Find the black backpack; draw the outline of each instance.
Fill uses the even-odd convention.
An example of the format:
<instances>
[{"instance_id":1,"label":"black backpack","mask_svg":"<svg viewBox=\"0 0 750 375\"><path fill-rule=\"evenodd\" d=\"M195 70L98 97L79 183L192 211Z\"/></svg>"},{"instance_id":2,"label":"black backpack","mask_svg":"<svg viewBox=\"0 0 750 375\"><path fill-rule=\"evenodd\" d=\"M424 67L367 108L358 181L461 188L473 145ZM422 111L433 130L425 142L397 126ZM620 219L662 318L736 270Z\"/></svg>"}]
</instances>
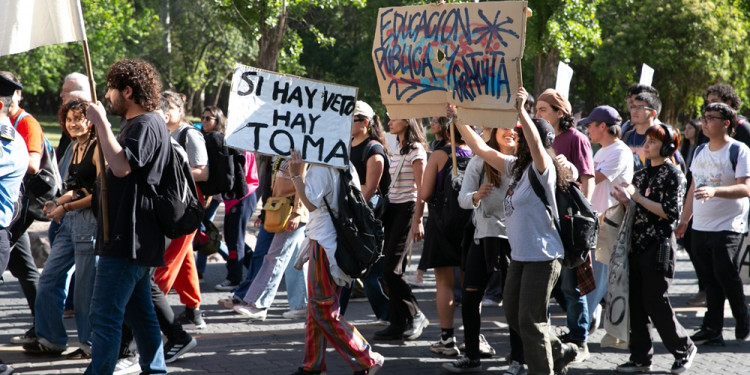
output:
<instances>
[{"instance_id":1,"label":"black backpack","mask_svg":"<svg viewBox=\"0 0 750 375\"><path fill-rule=\"evenodd\" d=\"M206 196L218 194L222 194L224 199L238 199L243 197L248 194L245 178L244 167L245 159L243 153L225 146L224 141L224 135L218 132L214 131L203 134L206 145L208 159L209 177L207 181L197 182L198 186Z\"/></svg>"},{"instance_id":2,"label":"black backpack","mask_svg":"<svg viewBox=\"0 0 750 375\"><path fill-rule=\"evenodd\" d=\"M453 177L453 167L450 147L441 148L450 156L443 167L441 177L436 183L436 187L429 205L429 220L435 220L438 229L444 233L456 233L457 228L463 228L470 219L473 210L461 208L458 202L458 198L465 172L471 157L462 157L457 155L457 174Z\"/></svg>"},{"instance_id":3,"label":"black backpack","mask_svg":"<svg viewBox=\"0 0 750 375\"><path fill-rule=\"evenodd\" d=\"M366 275L372 265L382 256L383 236L383 227L381 221L375 218L374 213L365 200L358 186L352 180L352 176L349 169L340 170L338 209L338 217L334 216L328 203L324 196L324 201L337 233L337 247L335 258L340 269L349 276L353 278L360 278Z\"/></svg>"},{"instance_id":4,"label":"black backpack","mask_svg":"<svg viewBox=\"0 0 750 375\"><path fill-rule=\"evenodd\" d=\"M599 226L599 222L596 212L592 210L591 205L575 183L571 182L566 190L555 187L555 196L559 221L555 219L555 225L562 241L564 252L563 266L570 269L575 268L584 263L587 259L591 250L596 248ZM532 165L528 172L531 185L535 193L542 201L550 215L554 217L551 206L547 200L544 190L535 173L531 171Z\"/></svg>"},{"instance_id":5,"label":"black backpack","mask_svg":"<svg viewBox=\"0 0 750 375\"><path fill-rule=\"evenodd\" d=\"M195 185L188 162L181 150L177 150L180 144L170 138L169 159L163 170L161 181L156 189L157 193L153 203L155 213L160 227L164 235L171 239L175 239L193 232L198 229L204 214L204 208L199 202Z\"/></svg>"}]
</instances>

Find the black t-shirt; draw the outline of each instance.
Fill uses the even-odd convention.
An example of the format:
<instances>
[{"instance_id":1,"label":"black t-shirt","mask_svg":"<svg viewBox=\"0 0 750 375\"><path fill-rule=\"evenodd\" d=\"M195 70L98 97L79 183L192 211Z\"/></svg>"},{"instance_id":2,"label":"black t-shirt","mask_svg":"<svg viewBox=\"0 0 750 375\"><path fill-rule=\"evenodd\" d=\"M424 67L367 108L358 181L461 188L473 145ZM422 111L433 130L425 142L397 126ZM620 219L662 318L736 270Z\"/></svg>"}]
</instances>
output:
<instances>
[{"instance_id":1,"label":"black t-shirt","mask_svg":"<svg viewBox=\"0 0 750 375\"><path fill-rule=\"evenodd\" d=\"M116 140L123 148L132 172L123 178L117 177L108 168L106 175L109 214L110 238L109 243L104 244L103 229L100 221L96 246L98 255L130 258L138 265L153 267L164 265L165 240L154 214L152 197L156 195L156 190L170 155L170 136L163 118L156 113L150 112L121 122L121 131Z\"/></svg>"},{"instance_id":2,"label":"black t-shirt","mask_svg":"<svg viewBox=\"0 0 750 375\"><path fill-rule=\"evenodd\" d=\"M391 182L389 170L389 159L383 146L376 140L370 137L356 146L351 146L350 159L359 176L361 186L362 185L366 185L366 180L367 162L369 158L377 154L383 156L384 160L384 169L379 184L379 188L382 194L386 196ZM372 143L372 146L368 149L368 145ZM362 154L367 153L366 157Z\"/></svg>"}]
</instances>

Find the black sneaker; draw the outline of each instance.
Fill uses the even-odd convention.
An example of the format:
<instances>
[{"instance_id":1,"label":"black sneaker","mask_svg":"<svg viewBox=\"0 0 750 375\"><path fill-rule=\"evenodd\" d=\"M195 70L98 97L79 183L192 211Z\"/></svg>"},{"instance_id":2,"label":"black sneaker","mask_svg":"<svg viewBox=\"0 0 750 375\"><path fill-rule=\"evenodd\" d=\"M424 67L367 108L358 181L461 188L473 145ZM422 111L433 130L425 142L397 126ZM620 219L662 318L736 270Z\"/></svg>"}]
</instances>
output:
<instances>
[{"instance_id":1,"label":"black sneaker","mask_svg":"<svg viewBox=\"0 0 750 375\"><path fill-rule=\"evenodd\" d=\"M166 363L172 363L176 361L179 357L188 352L197 346L197 342L195 338L194 338L189 335L187 335L184 340L179 342L171 341L167 341L164 347L164 357Z\"/></svg>"},{"instance_id":2,"label":"black sneaker","mask_svg":"<svg viewBox=\"0 0 750 375\"><path fill-rule=\"evenodd\" d=\"M561 348L561 353L559 358L554 361L554 365L553 369L556 374L567 374L567 365L575 360L578 354L578 346L574 343L562 343Z\"/></svg>"},{"instance_id":3,"label":"black sneaker","mask_svg":"<svg viewBox=\"0 0 750 375\"><path fill-rule=\"evenodd\" d=\"M471 373L482 372L481 361L478 359L470 359L467 357L463 357L457 361L443 364L442 367L446 370L452 373Z\"/></svg>"},{"instance_id":4,"label":"black sneaker","mask_svg":"<svg viewBox=\"0 0 750 375\"><path fill-rule=\"evenodd\" d=\"M671 368L671 374L680 374L686 372L690 368L694 358L697 353L697 349L696 345L692 345L687 354L684 358L679 359L674 362Z\"/></svg>"},{"instance_id":5,"label":"black sneaker","mask_svg":"<svg viewBox=\"0 0 750 375\"><path fill-rule=\"evenodd\" d=\"M186 307L184 312L177 317L177 321L182 325L187 328L202 329L206 327L202 312L199 308L190 308Z\"/></svg>"},{"instance_id":6,"label":"black sneaker","mask_svg":"<svg viewBox=\"0 0 750 375\"><path fill-rule=\"evenodd\" d=\"M621 373L642 373L651 371L651 364L645 364L639 363L632 361L627 362L617 366L615 370Z\"/></svg>"},{"instance_id":7,"label":"black sneaker","mask_svg":"<svg viewBox=\"0 0 750 375\"><path fill-rule=\"evenodd\" d=\"M62 354L67 348L66 346L56 347L49 346L42 344L39 340L35 340L30 343L23 344L23 348L26 353L33 354L47 355L54 356L58 356Z\"/></svg>"},{"instance_id":8,"label":"black sneaker","mask_svg":"<svg viewBox=\"0 0 750 375\"><path fill-rule=\"evenodd\" d=\"M705 344L712 345L723 346L724 342L722 332L718 332L714 330L707 327L702 327L699 331L690 337L696 346L697 345Z\"/></svg>"},{"instance_id":9,"label":"black sneaker","mask_svg":"<svg viewBox=\"0 0 750 375\"><path fill-rule=\"evenodd\" d=\"M404 332L406 327L396 325L392 323L392 324L382 330L374 332L374 340L399 340L403 339Z\"/></svg>"},{"instance_id":10,"label":"black sneaker","mask_svg":"<svg viewBox=\"0 0 750 375\"><path fill-rule=\"evenodd\" d=\"M21 345L31 343L36 341L37 337L35 333L35 327L33 326L28 330L24 334L19 336L15 336L10 339L10 343L17 345Z\"/></svg>"}]
</instances>

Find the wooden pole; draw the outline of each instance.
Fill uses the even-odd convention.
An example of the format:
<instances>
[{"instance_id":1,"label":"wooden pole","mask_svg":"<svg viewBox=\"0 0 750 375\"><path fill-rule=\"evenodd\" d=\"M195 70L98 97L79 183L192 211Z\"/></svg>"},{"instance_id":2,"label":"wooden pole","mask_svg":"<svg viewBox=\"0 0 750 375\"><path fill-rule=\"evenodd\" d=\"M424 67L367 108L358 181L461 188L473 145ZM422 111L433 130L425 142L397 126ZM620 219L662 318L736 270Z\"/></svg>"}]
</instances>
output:
<instances>
[{"instance_id":1,"label":"wooden pole","mask_svg":"<svg viewBox=\"0 0 750 375\"><path fill-rule=\"evenodd\" d=\"M452 118L449 124L450 128L451 146L452 168L454 178L455 177L457 176L457 158L456 154L455 131L455 126L452 120Z\"/></svg>"},{"instance_id":2,"label":"wooden pole","mask_svg":"<svg viewBox=\"0 0 750 375\"><path fill-rule=\"evenodd\" d=\"M109 223L107 191L105 161L102 147L98 147L98 153L96 154L97 162L100 168L101 173L99 174L100 186L100 197L101 217L98 219L102 220L103 228L103 240L105 244L110 242L109 229ZM86 68L92 102L97 103L97 98L89 49L87 40L85 38L82 42Z\"/></svg>"}]
</instances>

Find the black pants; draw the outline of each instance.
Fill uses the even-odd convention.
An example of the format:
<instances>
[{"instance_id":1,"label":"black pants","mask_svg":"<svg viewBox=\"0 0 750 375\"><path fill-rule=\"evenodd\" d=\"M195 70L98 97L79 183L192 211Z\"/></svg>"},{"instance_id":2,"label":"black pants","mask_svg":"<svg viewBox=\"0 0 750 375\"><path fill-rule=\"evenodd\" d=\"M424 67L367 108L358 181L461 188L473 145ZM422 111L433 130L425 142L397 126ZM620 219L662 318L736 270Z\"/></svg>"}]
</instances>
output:
<instances>
[{"instance_id":1,"label":"black pants","mask_svg":"<svg viewBox=\"0 0 750 375\"><path fill-rule=\"evenodd\" d=\"M406 242L411 230L413 217L415 210L415 202L389 204L383 216L385 235L384 240L383 277L388 288L389 299L389 320L395 327L405 327L411 319L420 311L415 297L405 278L404 272L406 267L407 259Z\"/></svg>"},{"instance_id":2,"label":"black pants","mask_svg":"<svg viewBox=\"0 0 750 375\"><path fill-rule=\"evenodd\" d=\"M35 263L31 252L31 248L28 233L23 232L12 247L7 268L13 276L17 278L19 282L33 317L35 309L34 307L37 291L37 287L40 275L39 271Z\"/></svg>"},{"instance_id":3,"label":"black pants","mask_svg":"<svg viewBox=\"0 0 750 375\"><path fill-rule=\"evenodd\" d=\"M704 276L707 304L707 311L704 316L703 326L719 332L723 329L724 313L724 301L728 300L734 317L737 321L738 326L747 327L749 323L748 318L748 309L746 304L742 281L739 274L739 266L740 246L742 239L742 234L727 231L713 232L698 231L693 229L693 247L698 258L697 267Z\"/></svg>"},{"instance_id":4,"label":"black pants","mask_svg":"<svg viewBox=\"0 0 750 375\"><path fill-rule=\"evenodd\" d=\"M657 270L656 254L660 244L656 242L646 250L629 256L630 318L631 331L630 344L631 360L638 363L647 364L652 363L653 351L652 338L650 328L651 323L656 328L666 348L677 358L684 358L687 354L689 349L694 345L686 331L678 321L672 308L667 291L671 280L665 276L664 272Z\"/></svg>"},{"instance_id":5,"label":"black pants","mask_svg":"<svg viewBox=\"0 0 750 375\"><path fill-rule=\"evenodd\" d=\"M465 333L466 356L471 359L480 359L479 344L479 339L481 320L481 303L485 290L490 278L495 271L501 273L503 282L507 274L508 262L511 250L507 238L488 237L479 239L479 244L472 243L466 256L462 309L462 315ZM524 364L522 341L519 334L514 330L510 328L511 359ZM499 259L497 269L493 266L488 267L488 262L486 254L494 254L493 258Z\"/></svg>"}]
</instances>

